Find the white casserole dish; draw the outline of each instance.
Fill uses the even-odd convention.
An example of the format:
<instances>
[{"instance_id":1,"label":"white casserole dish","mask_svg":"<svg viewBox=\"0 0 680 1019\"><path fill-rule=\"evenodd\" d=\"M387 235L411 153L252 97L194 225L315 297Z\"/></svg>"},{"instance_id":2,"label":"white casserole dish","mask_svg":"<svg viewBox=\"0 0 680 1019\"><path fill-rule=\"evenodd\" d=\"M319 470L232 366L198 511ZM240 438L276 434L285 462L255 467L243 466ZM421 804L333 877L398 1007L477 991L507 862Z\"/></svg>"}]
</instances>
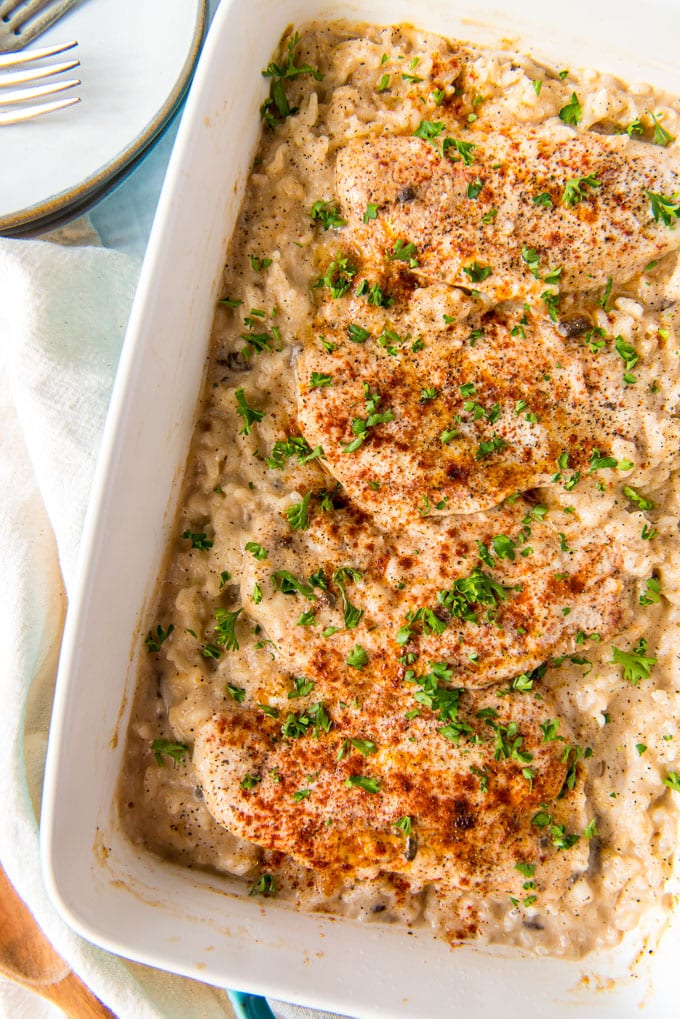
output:
<instances>
[{"instance_id":1,"label":"white casserole dish","mask_svg":"<svg viewBox=\"0 0 680 1019\"><path fill-rule=\"evenodd\" d=\"M82 545L79 584L68 613L50 740L42 822L43 865L48 886L61 915L83 936L113 952L192 977L364 1017L448 1017L462 1010L472 1019L494 1013L513 1019L548 1008L551 1016L668 1017L677 993L673 966L680 943L680 922L669 931L658 953L636 960L631 945L578 963L520 957L518 953L449 947L427 933L308 915L246 895L240 884L166 864L132 846L119 829L114 802L136 670L143 607L150 601L170 527L193 424L224 256L260 128L258 109L269 87L260 74L286 26L319 17L348 17L380 23L407 21L452 37L485 43L511 37L523 50L572 67L590 65L634 81L649 80L680 93L675 41L680 37L680 4L675 0L649 0L644 11L620 0L571 0L568 6L543 0L504 0L501 11L483 0L360 0L330 4L317 0L221 0L187 104L158 211L126 339Z\"/></svg>"}]
</instances>

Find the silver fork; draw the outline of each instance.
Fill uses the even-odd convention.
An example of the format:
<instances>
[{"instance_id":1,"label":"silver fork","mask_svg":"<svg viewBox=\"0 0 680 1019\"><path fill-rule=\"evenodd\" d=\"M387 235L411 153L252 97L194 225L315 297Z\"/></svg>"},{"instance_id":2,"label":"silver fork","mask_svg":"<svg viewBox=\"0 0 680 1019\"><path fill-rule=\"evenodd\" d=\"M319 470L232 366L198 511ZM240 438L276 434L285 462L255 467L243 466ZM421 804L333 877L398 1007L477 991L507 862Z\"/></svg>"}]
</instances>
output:
<instances>
[{"instance_id":1,"label":"silver fork","mask_svg":"<svg viewBox=\"0 0 680 1019\"><path fill-rule=\"evenodd\" d=\"M0 0L0 53L12 52L22 49L40 36L53 24L81 0Z\"/></svg>"},{"instance_id":2,"label":"silver fork","mask_svg":"<svg viewBox=\"0 0 680 1019\"><path fill-rule=\"evenodd\" d=\"M9 112L0 111L0 126L17 123L70 106L80 101L79 97L71 97L30 105L25 103L60 93L80 84L80 79L59 80L43 83L43 79L55 77L79 66L79 59L74 59L17 70L16 68L62 54L76 46L77 42L68 43L20 53L0 54L0 108L6 106L17 107Z\"/></svg>"}]
</instances>

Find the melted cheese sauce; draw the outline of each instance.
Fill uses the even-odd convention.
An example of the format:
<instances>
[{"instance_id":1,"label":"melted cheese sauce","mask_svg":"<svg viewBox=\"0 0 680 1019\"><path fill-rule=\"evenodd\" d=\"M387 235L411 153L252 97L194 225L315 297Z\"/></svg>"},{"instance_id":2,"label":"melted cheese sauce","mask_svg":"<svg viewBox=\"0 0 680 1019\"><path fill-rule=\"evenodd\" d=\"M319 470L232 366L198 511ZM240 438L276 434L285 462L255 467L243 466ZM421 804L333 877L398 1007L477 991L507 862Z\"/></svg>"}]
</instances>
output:
<instances>
[{"instance_id":1,"label":"melted cheese sauce","mask_svg":"<svg viewBox=\"0 0 680 1019\"><path fill-rule=\"evenodd\" d=\"M436 277L436 250L424 278L419 264L366 261L340 297L316 284L341 257L363 257L347 240L348 222L324 225L313 205L347 220L352 210L338 201L337 162L384 135L412 138L424 120L482 150L488 138L565 137L564 110L577 95L581 119L568 127L570 149L625 132L645 159L675 173L680 106L676 98L592 72L562 75L517 53L474 49L405 27L311 25L293 51L296 65L319 69L284 80L291 115L281 119L272 105L273 129L264 131L225 268L223 299L216 311L208 372L171 547L159 583L158 601L142 630L147 640L129 732L118 807L132 840L165 858L243 878L244 891L274 893L282 902L370 921L429 925L442 936L512 944L544 954L577 956L617 941L652 912L661 924L672 906L668 885L677 851L680 758L680 664L678 660L679 366L677 338L680 279L674 224L638 223L657 254L641 261L642 239L634 234L621 265L603 277L597 249L607 248L608 205L594 186L583 185L582 213L594 214L592 285L587 282L588 252L579 251L579 286L572 290L545 282L551 241L537 233L529 246L544 253L538 287L529 250L512 261L512 240L520 229L508 206L479 207L516 273L508 293ZM389 420L375 422L338 486L346 458L311 456L317 443L353 441L352 422L385 409L427 379L427 345L442 335L466 370L455 377L457 422L433 411L436 432L461 430L475 470L502 453L508 460L494 503L520 488L500 509L463 505L459 519L423 483L390 485L419 439L413 427L401 461ZM388 776L410 747L423 777L439 753L454 753L467 793L451 864L436 853L445 842L424 800L395 796ZM530 488L510 484L514 447L537 448L539 429L578 390L593 397L601 428L569 453L573 435L551 422L550 443ZM472 729L453 750L439 735L433 702L413 697L430 663L452 662L453 680L478 709L465 715ZM437 609L436 593L478 570L512 592L489 613L476 601L463 621ZM504 362L541 365L535 387L500 381L497 431L476 374L491 357L502 375ZM492 783L512 770L513 827L524 832L513 849L495 826L500 801ZM333 726L286 736L281 724L320 703L321 692ZM191 760L195 742L230 731L229 766ZM389 378L377 356L405 371L371 408L362 406L364 379ZM382 823L381 849L400 863L367 867L361 834ZM340 778L377 775L354 814ZM356 291L361 279L379 274L391 304L371 304ZM310 584L309 578L325 564L348 569L343 588ZM489 825L493 860L473 852L475 816ZM447 631L441 639L408 612L430 605ZM333 836L304 840L298 829L324 818ZM352 322L371 333L352 353L345 336ZM508 329L484 361L484 346L502 318ZM308 494L309 528L294 528L296 508ZM524 741L506 753L508 726L515 717ZM471 381L478 408L461 403L459 388ZM409 721L394 736L392 701ZM224 794L231 831L214 819ZM477 202L474 149L465 169ZM423 342L425 374L409 355ZM544 289L559 295L553 322ZM363 614L349 626L348 602ZM445 390L446 362L436 385Z\"/></svg>"}]
</instances>

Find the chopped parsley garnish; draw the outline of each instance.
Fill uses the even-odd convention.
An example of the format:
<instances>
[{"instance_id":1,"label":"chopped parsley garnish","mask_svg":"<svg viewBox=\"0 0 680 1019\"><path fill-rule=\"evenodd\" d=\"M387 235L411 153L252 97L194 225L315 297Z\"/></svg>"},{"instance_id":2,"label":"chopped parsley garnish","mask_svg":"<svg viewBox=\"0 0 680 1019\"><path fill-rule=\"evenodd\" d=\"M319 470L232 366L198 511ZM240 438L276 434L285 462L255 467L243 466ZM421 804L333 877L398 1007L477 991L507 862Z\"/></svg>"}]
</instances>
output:
<instances>
[{"instance_id":1,"label":"chopped parsley garnish","mask_svg":"<svg viewBox=\"0 0 680 1019\"><path fill-rule=\"evenodd\" d=\"M340 591L343 602L344 622L345 629L350 630L357 627L363 615L363 609L359 609L350 602L345 587L346 581L351 580L356 581L361 579L362 575L360 570L350 567L341 567L334 572L333 576L333 580Z\"/></svg>"},{"instance_id":2,"label":"chopped parsley garnish","mask_svg":"<svg viewBox=\"0 0 680 1019\"><path fill-rule=\"evenodd\" d=\"M365 296L368 304L378 307L391 307L394 303L394 298L386 294L378 283L370 284L368 280L364 279L359 285L356 290L356 296Z\"/></svg>"},{"instance_id":3,"label":"chopped parsley garnish","mask_svg":"<svg viewBox=\"0 0 680 1019\"><path fill-rule=\"evenodd\" d=\"M251 790L261 783L262 779L262 776L248 772L247 772L240 783L241 788L245 790Z\"/></svg>"},{"instance_id":4,"label":"chopped parsley garnish","mask_svg":"<svg viewBox=\"0 0 680 1019\"><path fill-rule=\"evenodd\" d=\"M244 319L247 330L239 335L248 343L243 349L243 356L247 359L255 353L261 353L265 351L281 350L281 337L279 327L273 326L270 331L262 328L261 322L251 316Z\"/></svg>"},{"instance_id":5,"label":"chopped parsley garnish","mask_svg":"<svg viewBox=\"0 0 680 1019\"><path fill-rule=\"evenodd\" d=\"M596 818L592 818L586 827L583 832L583 837L588 840L598 836L599 833L597 827Z\"/></svg>"},{"instance_id":6,"label":"chopped parsley garnish","mask_svg":"<svg viewBox=\"0 0 680 1019\"><path fill-rule=\"evenodd\" d=\"M559 293L554 291L546 290L540 295L540 299L545 303L550 319L554 322L558 322L558 317L559 303L560 297Z\"/></svg>"},{"instance_id":7,"label":"chopped parsley garnish","mask_svg":"<svg viewBox=\"0 0 680 1019\"><path fill-rule=\"evenodd\" d=\"M666 774L663 780L663 784L672 790L680 793L680 776L677 772L671 771Z\"/></svg>"},{"instance_id":8,"label":"chopped parsley garnish","mask_svg":"<svg viewBox=\"0 0 680 1019\"><path fill-rule=\"evenodd\" d=\"M264 418L265 414L263 411L257 410L251 407L248 403L243 389L240 388L235 391L235 396L237 404L237 414L243 419L244 425L238 434L251 435L251 425L258 422Z\"/></svg>"},{"instance_id":9,"label":"chopped parsley garnish","mask_svg":"<svg viewBox=\"0 0 680 1019\"><path fill-rule=\"evenodd\" d=\"M521 764L526 765L533 759L533 755L522 748L524 738L519 732L518 726L515 721L511 721L506 725L497 722L495 717L487 712L480 712L477 717L483 717L486 724L490 726L495 734L495 742L494 759L498 761L503 760L514 760Z\"/></svg>"},{"instance_id":10,"label":"chopped parsley garnish","mask_svg":"<svg viewBox=\"0 0 680 1019\"><path fill-rule=\"evenodd\" d=\"M560 109L559 116L565 123L574 126L578 125L582 117L582 108L576 93L572 92L570 100L565 106Z\"/></svg>"},{"instance_id":11,"label":"chopped parsley garnish","mask_svg":"<svg viewBox=\"0 0 680 1019\"><path fill-rule=\"evenodd\" d=\"M417 249L415 244L398 238L392 249L387 252L387 259L393 261L397 260L407 262L410 268L414 268L418 266Z\"/></svg>"},{"instance_id":12,"label":"chopped parsley garnish","mask_svg":"<svg viewBox=\"0 0 680 1019\"><path fill-rule=\"evenodd\" d=\"M558 734L559 724L559 719L548 719L539 725L543 734L543 743L558 741L563 741L565 738Z\"/></svg>"},{"instance_id":13,"label":"chopped parsley garnish","mask_svg":"<svg viewBox=\"0 0 680 1019\"><path fill-rule=\"evenodd\" d=\"M350 653L347 659L347 665L354 668L361 669L368 663L368 655L365 649L359 645L357 643Z\"/></svg>"},{"instance_id":14,"label":"chopped parsley garnish","mask_svg":"<svg viewBox=\"0 0 680 1019\"><path fill-rule=\"evenodd\" d=\"M370 331L352 322L347 328L348 338L351 342L358 343L364 343L371 335Z\"/></svg>"},{"instance_id":15,"label":"chopped parsley garnish","mask_svg":"<svg viewBox=\"0 0 680 1019\"><path fill-rule=\"evenodd\" d=\"M675 139L671 134L664 129L660 122L659 118L655 115L651 114L654 125L654 130L653 139L654 143L664 147L673 142Z\"/></svg>"},{"instance_id":16,"label":"chopped parsley garnish","mask_svg":"<svg viewBox=\"0 0 680 1019\"><path fill-rule=\"evenodd\" d=\"M246 699L246 692L244 688L235 686L233 683L227 683L224 689L231 699L237 702L237 704L242 704Z\"/></svg>"},{"instance_id":17,"label":"chopped parsley garnish","mask_svg":"<svg viewBox=\"0 0 680 1019\"><path fill-rule=\"evenodd\" d=\"M373 220L377 219L378 212L378 208L377 204L372 203L368 203L362 217L364 225Z\"/></svg>"},{"instance_id":18,"label":"chopped parsley garnish","mask_svg":"<svg viewBox=\"0 0 680 1019\"><path fill-rule=\"evenodd\" d=\"M604 455L605 456L600 455L600 451L597 449L592 449L589 465L589 473L593 473L595 470L604 469L614 469L619 466L619 462L615 457Z\"/></svg>"},{"instance_id":19,"label":"chopped parsley garnish","mask_svg":"<svg viewBox=\"0 0 680 1019\"><path fill-rule=\"evenodd\" d=\"M636 378L631 373L633 368L638 364L639 356L633 346L627 343L620 334L615 339L615 349L624 362L625 366L624 381L628 384L635 384Z\"/></svg>"},{"instance_id":20,"label":"chopped parsley garnish","mask_svg":"<svg viewBox=\"0 0 680 1019\"><path fill-rule=\"evenodd\" d=\"M181 533L181 538L190 540L192 549L203 550L207 550L211 549L213 545L213 541L209 539L206 533L202 532L193 532L188 529Z\"/></svg>"},{"instance_id":21,"label":"chopped parsley garnish","mask_svg":"<svg viewBox=\"0 0 680 1019\"><path fill-rule=\"evenodd\" d=\"M491 543L495 555L500 559L507 559L514 561L516 557L515 554L515 543L511 538L504 534L500 534L493 537Z\"/></svg>"},{"instance_id":22,"label":"chopped parsley garnish","mask_svg":"<svg viewBox=\"0 0 680 1019\"><path fill-rule=\"evenodd\" d=\"M309 523L308 509L311 497L311 493L307 492L301 501L288 507L285 512L288 522L293 530L305 530L309 528Z\"/></svg>"},{"instance_id":23,"label":"chopped parsley garnish","mask_svg":"<svg viewBox=\"0 0 680 1019\"><path fill-rule=\"evenodd\" d=\"M586 176L567 179L561 199L562 203L569 207L575 206L588 197L587 193L582 189L586 188L595 189L600 187L601 183L598 179L596 173Z\"/></svg>"},{"instance_id":24,"label":"chopped parsley garnish","mask_svg":"<svg viewBox=\"0 0 680 1019\"><path fill-rule=\"evenodd\" d=\"M380 791L380 785L377 779L361 775L351 775L346 779L344 784L349 787L357 787L367 792L375 794Z\"/></svg>"},{"instance_id":25,"label":"chopped parsley garnish","mask_svg":"<svg viewBox=\"0 0 680 1019\"><path fill-rule=\"evenodd\" d=\"M494 434L490 440L486 441L480 441L479 445L474 456L475 460L478 461L485 459L495 453L500 452L507 447L507 442L500 436Z\"/></svg>"},{"instance_id":26,"label":"chopped parsley garnish","mask_svg":"<svg viewBox=\"0 0 680 1019\"><path fill-rule=\"evenodd\" d=\"M316 290L327 286L333 299L338 299L345 295L350 289L357 270L339 251L329 265L324 276L319 278L313 285Z\"/></svg>"},{"instance_id":27,"label":"chopped parsley garnish","mask_svg":"<svg viewBox=\"0 0 680 1019\"><path fill-rule=\"evenodd\" d=\"M267 559L268 555L267 549L266 549L257 542L249 541L244 546L245 550L253 555L256 560L261 561Z\"/></svg>"},{"instance_id":28,"label":"chopped parsley garnish","mask_svg":"<svg viewBox=\"0 0 680 1019\"><path fill-rule=\"evenodd\" d=\"M304 676L294 678L293 683L293 690L289 691L287 695L288 699L294 699L307 696L312 692L315 686L315 682Z\"/></svg>"},{"instance_id":29,"label":"chopped parsley garnish","mask_svg":"<svg viewBox=\"0 0 680 1019\"><path fill-rule=\"evenodd\" d=\"M332 722L323 703L320 702L306 708L297 714L289 712L281 727L282 737L289 739L298 739L312 731L318 738L320 731L329 732L332 726Z\"/></svg>"},{"instance_id":30,"label":"chopped parsley garnish","mask_svg":"<svg viewBox=\"0 0 680 1019\"><path fill-rule=\"evenodd\" d=\"M268 873L263 873L252 886L249 891L249 896L260 895L267 897L271 897L277 894L277 885L274 876Z\"/></svg>"},{"instance_id":31,"label":"chopped parsley garnish","mask_svg":"<svg viewBox=\"0 0 680 1019\"><path fill-rule=\"evenodd\" d=\"M458 156L451 155L449 158L456 162L459 156L466 166L471 165L474 160L474 151L477 146L473 143L469 143L448 137L443 140L442 149L442 155L446 156L450 149L454 149Z\"/></svg>"},{"instance_id":32,"label":"chopped parsley garnish","mask_svg":"<svg viewBox=\"0 0 680 1019\"><path fill-rule=\"evenodd\" d=\"M605 311L609 311L609 305L613 283L613 277L609 275L605 289L601 297L598 301L598 303ZM593 350L594 354L597 351ZM605 331L599 330L603 333Z\"/></svg>"},{"instance_id":33,"label":"chopped parsley garnish","mask_svg":"<svg viewBox=\"0 0 680 1019\"><path fill-rule=\"evenodd\" d=\"M490 276L492 272L491 267L480 265L476 260L468 266L464 266L462 270L469 278L471 282L478 283L482 282Z\"/></svg>"},{"instance_id":34,"label":"chopped parsley garnish","mask_svg":"<svg viewBox=\"0 0 680 1019\"><path fill-rule=\"evenodd\" d=\"M522 248L521 255L522 259L528 266L532 274L536 279L540 279L539 267L540 257L535 249L524 245Z\"/></svg>"},{"instance_id":35,"label":"chopped parsley garnish","mask_svg":"<svg viewBox=\"0 0 680 1019\"><path fill-rule=\"evenodd\" d=\"M327 201L320 200L313 203L311 207L310 214L313 221L320 223L325 231L331 228L338 228L346 225L346 220L340 216L337 206Z\"/></svg>"},{"instance_id":36,"label":"chopped parsley garnish","mask_svg":"<svg viewBox=\"0 0 680 1019\"><path fill-rule=\"evenodd\" d=\"M390 422L394 419L393 410L377 411L382 398L378 392L371 393L368 383L363 382L365 408L367 414L367 418L354 418L351 424L351 429L355 438L342 448L344 453L352 453L359 449L368 437L370 430L379 424Z\"/></svg>"},{"instance_id":37,"label":"chopped parsley garnish","mask_svg":"<svg viewBox=\"0 0 680 1019\"><path fill-rule=\"evenodd\" d=\"M326 373L322 373L314 371L310 373L309 385L310 389L326 387L332 385L332 376Z\"/></svg>"},{"instance_id":38,"label":"chopped parsley garnish","mask_svg":"<svg viewBox=\"0 0 680 1019\"><path fill-rule=\"evenodd\" d=\"M214 644L210 643L206 643L201 649L202 656L209 659L217 660L221 658L222 654L222 650Z\"/></svg>"},{"instance_id":39,"label":"chopped parsley garnish","mask_svg":"<svg viewBox=\"0 0 680 1019\"><path fill-rule=\"evenodd\" d=\"M477 199L483 188L484 182L478 177L474 181L469 183L467 187L467 197L473 200Z\"/></svg>"},{"instance_id":40,"label":"chopped parsley garnish","mask_svg":"<svg viewBox=\"0 0 680 1019\"><path fill-rule=\"evenodd\" d=\"M537 865L523 862L519 862L515 864L515 868L523 877L527 878L531 878L535 875L536 867Z\"/></svg>"},{"instance_id":41,"label":"chopped parsley garnish","mask_svg":"<svg viewBox=\"0 0 680 1019\"><path fill-rule=\"evenodd\" d=\"M279 570L272 573L271 578L274 584L276 590L288 595L300 594L308 600L317 600L313 588L310 584L296 578L293 574L286 570Z\"/></svg>"},{"instance_id":42,"label":"chopped parsley garnish","mask_svg":"<svg viewBox=\"0 0 680 1019\"><path fill-rule=\"evenodd\" d=\"M445 445L451 442L455 438L457 437L459 433L457 429L453 428L454 429L446 429L440 433L440 442Z\"/></svg>"},{"instance_id":43,"label":"chopped parsley garnish","mask_svg":"<svg viewBox=\"0 0 680 1019\"><path fill-rule=\"evenodd\" d=\"M376 87L376 91L380 93L381 92L386 91L390 83L391 75L385 72L381 77Z\"/></svg>"},{"instance_id":44,"label":"chopped parsley garnish","mask_svg":"<svg viewBox=\"0 0 680 1019\"><path fill-rule=\"evenodd\" d=\"M271 457L265 458L265 462L270 469L283 469L290 458L296 458L298 465L303 465L315 459L323 457L323 451L321 446L316 446L313 451L303 436L290 436L284 440L277 440L274 445Z\"/></svg>"},{"instance_id":45,"label":"chopped parsley garnish","mask_svg":"<svg viewBox=\"0 0 680 1019\"><path fill-rule=\"evenodd\" d=\"M160 649L163 643L165 642L175 629L174 624L170 624L165 630L160 623L158 624L155 631L150 630L144 642L150 653L157 653Z\"/></svg>"},{"instance_id":46,"label":"chopped parsley garnish","mask_svg":"<svg viewBox=\"0 0 680 1019\"><path fill-rule=\"evenodd\" d=\"M284 88L284 81L305 74L310 74L318 81L322 80L323 76L317 69L307 64L295 65L295 50L299 42L299 36L296 31L288 42L286 64L280 65L272 61L262 73L263 77L271 78L270 94L260 108L261 116L268 128L272 129L276 127L277 122L297 112L297 107L291 107Z\"/></svg>"},{"instance_id":47,"label":"chopped parsley garnish","mask_svg":"<svg viewBox=\"0 0 680 1019\"><path fill-rule=\"evenodd\" d=\"M249 259L251 267L254 271L259 272L272 265L272 258L260 258L250 254Z\"/></svg>"},{"instance_id":48,"label":"chopped parsley garnish","mask_svg":"<svg viewBox=\"0 0 680 1019\"><path fill-rule=\"evenodd\" d=\"M405 681L418 684L419 688L414 695L416 701L434 712L442 722L447 723L437 732L444 738L458 745L462 737L474 735L474 731L470 725L459 717L459 702L464 692L463 688L452 688L446 685L452 679L453 669L444 662L429 662L430 672L417 677L412 669L406 670Z\"/></svg>"},{"instance_id":49,"label":"chopped parsley garnish","mask_svg":"<svg viewBox=\"0 0 680 1019\"><path fill-rule=\"evenodd\" d=\"M644 127L639 118L636 119L624 128L621 128L621 131L626 133L632 138L637 135L642 135L644 132Z\"/></svg>"},{"instance_id":50,"label":"chopped parsley garnish","mask_svg":"<svg viewBox=\"0 0 680 1019\"><path fill-rule=\"evenodd\" d=\"M439 137L445 128L444 122L433 122L422 119L417 129L413 132L413 136L418 137L427 141L431 141Z\"/></svg>"},{"instance_id":51,"label":"chopped parsley garnish","mask_svg":"<svg viewBox=\"0 0 680 1019\"><path fill-rule=\"evenodd\" d=\"M493 618L500 603L507 599L512 588L505 588L488 574L476 567L469 576L458 578L450 589L437 592L437 600L440 607L452 617L475 623L478 623L478 608L486 605L486 619ZM420 623L424 634L441 634L448 624L430 608L422 607L407 613L407 625L400 628L396 636L397 642L403 646L413 638L415 624Z\"/></svg>"},{"instance_id":52,"label":"chopped parsley garnish","mask_svg":"<svg viewBox=\"0 0 680 1019\"><path fill-rule=\"evenodd\" d=\"M643 679L648 679L654 666L657 661L656 657L647 656L647 641L642 637L633 649L627 652L613 646L611 663L623 666L623 678L635 686Z\"/></svg>"},{"instance_id":53,"label":"chopped parsley garnish","mask_svg":"<svg viewBox=\"0 0 680 1019\"><path fill-rule=\"evenodd\" d=\"M644 193L650 201L652 216L656 222L661 222L669 228L674 228L680 212L680 196L676 192L671 196L667 196L662 194L653 192L645 189Z\"/></svg>"},{"instance_id":54,"label":"chopped parsley garnish","mask_svg":"<svg viewBox=\"0 0 680 1019\"><path fill-rule=\"evenodd\" d=\"M173 761L175 766L185 763L185 757L189 750L189 746L183 743L171 741L163 739L155 739L150 746L154 754L156 762L160 767L164 765L163 757L168 755Z\"/></svg>"},{"instance_id":55,"label":"chopped parsley garnish","mask_svg":"<svg viewBox=\"0 0 680 1019\"><path fill-rule=\"evenodd\" d=\"M350 738L347 742L363 756L366 757L377 753L377 746L374 741L368 739L358 738Z\"/></svg>"},{"instance_id":56,"label":"chopped parsley garnish","mask_svg":"<svg viewBox=\"0 0 680 1019\"><path fill-rule=\"evenodd\" d=\"M661 594L661 589L659 577L651 576L646 581L645 590L639 595L639 604L642 606L652 605L660 602Z\"/></svg>"},{"instance_id":57,"label":"chopped parsley garnish","mask_svg":"<svg viewBox=\"0 0 680 1019\"><path fill-rule=\"evenodd\" d=\"M551 195L546 192L544 192L537 195L531 200L534 205L540 206L545 208L549 208L553 207L553 203Z\"/></svg>"},{"instance_id":58,"label":"chopped parsley garnish","mask_svg":"<svg viewBox=\"0 0 680 1019\"><path fill-rule=\"evenodd\" d=\"M574 834L567 834L566 830L564 825L555 823L552 816L548 810L546 805L542 805L541 809L533 815L531 822L535 827L547 829L552 839L554 847L559 850L565 850L574 846L579 840L581 836Z\"/></svg>"},{"instance_id":59,"label":"chopped parsley garnish","mask_svg":"<svg viewBox=\"0 0 680 1019\"><path fill-rule=\"evenodd\" d=\"M408 815L405 815L394 822L394 827L408 837L412 834L413 825L413 821L412 817Z\"/></svg>"},{"instance_id":60,"label":"chopped parsley garnish","mask_svg":"<svg viewBox=\"0 0 680 1019\"><path fill-rule=\"evenodd\" d=\"M228 650L239 650L239 644L235 632L235 626L237 621L243 610L242 608L235 611L228 611L221 608L216 608L214 613L216 621L215 632L215 640L218 645Z\"/></svg>"},{"instance_id":61,"label":"chopped parsley garnish","mask_svg":"<svg viewBox=\"0 0 680 1019\"><path fill-rule=\"evenodd\" d=\"M623 495L640 510L645 511L653 510L655 508L655 504L652 500L641 495L636 489L626 484L623 489Z\"/></svg>"}]
</instances>

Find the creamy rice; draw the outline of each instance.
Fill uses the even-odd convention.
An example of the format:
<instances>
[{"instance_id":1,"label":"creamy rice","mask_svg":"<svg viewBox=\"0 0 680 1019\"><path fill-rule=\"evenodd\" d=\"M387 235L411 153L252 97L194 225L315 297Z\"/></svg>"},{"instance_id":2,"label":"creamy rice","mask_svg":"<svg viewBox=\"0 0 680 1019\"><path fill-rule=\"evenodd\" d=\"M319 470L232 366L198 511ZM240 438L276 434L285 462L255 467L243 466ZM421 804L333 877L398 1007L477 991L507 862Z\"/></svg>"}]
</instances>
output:
<instances>
[{"instance_id":1,"label":"creamy rice","mask_svg":"<svg viewBox=\"0 0 680 1019\"><path fill-rule=\"evenodd\" d=\"M421 124L455 117L472 144L487 131L563 128L560 113L577 94L581 112L575 133L627 133L639 144L673 153L680 130L680 102L647 86L632 87L599 72L543 67L517 52L481 50L405 27L382 29L340 23L310 26L294 49L296 65L319 70L284 79L292 116L270 106L273 130L264 130L234 237L227 253L222 301L216 312L207 376L172 543L159 583L158 600L142 629L146 641L120 789L120 813L132 840L167 859L241 877L248 892L272 893L286 903L369 921L427 925L450 940L473 937L549 954L575 956L616 942L652 914L663 924L673 903L669 885L677 850L680 698L678 653L679 372L676 327L680 269L674 250L604 287L560 295L560 321L589 317L590 329L567 339L634 420L628 432L614 434L609 453L628 470L604 466L565 486L572 471L555 464L556 480L531 489L529 506L541 506L568 549L590 534L617 552L621 622L605 640L582 630L531 679L531 690L511 697L544 696L585 755L576 762L584 811L578 842L555 855L570 873L552 887L539 867L520 870L500 887L465 885L453 880L410 880L406 874L380 870L331 879L280 850L233 835L209 813L192 761L193 741L216 713L265 706L282 717L299 703L289 697L292 678L309 672L284 656L287 632L293 649L305 627L290 616L292 600L271 586L270 575L287 561L281 529L306 493L335 485L320 457L276 471L270 464L278 442L299 435L297 364L323 313L321 289L312 287L343 247L343 224L324 226L309 214L315 201L342 217L336 198L335 158L348 144L386 134L412 137ZM414 336L427 335L445 316L474 324L490 307L456 286L422 284L407 298ZM631 681L613 647L655 661ZM442 517L424 515L412 525L419 542L434 541ZM441 100L433 85L453 60L462 70ZM232 647L219 621L231 623L238 647ZM384 542L397 542L380 519ZM310 608L301 598L295 615ZM285 66L286 45L277 60Z\"/></svg>"}]
</instances>

